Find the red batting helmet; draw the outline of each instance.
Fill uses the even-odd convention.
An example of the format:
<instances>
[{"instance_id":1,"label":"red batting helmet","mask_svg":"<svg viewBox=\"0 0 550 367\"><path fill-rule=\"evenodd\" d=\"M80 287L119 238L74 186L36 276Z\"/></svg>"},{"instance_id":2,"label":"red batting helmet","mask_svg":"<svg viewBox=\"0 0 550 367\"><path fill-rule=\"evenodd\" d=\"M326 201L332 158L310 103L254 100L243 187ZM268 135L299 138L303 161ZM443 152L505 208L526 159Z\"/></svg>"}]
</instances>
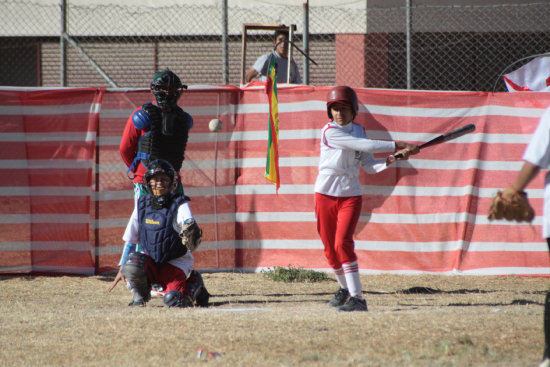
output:
<instances>
[{"instance_id":1,"label":"red batting helmet","mask_svg":"<svg viewBox=\"0 0 550 367\"><path fill-rule=\"evenodd\" d=\"M336 86L329 91L327 98L327 113L329 118L332 119L333 117L330 110L330 106L335 103L339 103L350 106L353 112L354 119L358 111L358 101L357 96L354 90L347 86Z\"/></svg>"}]
</instances>

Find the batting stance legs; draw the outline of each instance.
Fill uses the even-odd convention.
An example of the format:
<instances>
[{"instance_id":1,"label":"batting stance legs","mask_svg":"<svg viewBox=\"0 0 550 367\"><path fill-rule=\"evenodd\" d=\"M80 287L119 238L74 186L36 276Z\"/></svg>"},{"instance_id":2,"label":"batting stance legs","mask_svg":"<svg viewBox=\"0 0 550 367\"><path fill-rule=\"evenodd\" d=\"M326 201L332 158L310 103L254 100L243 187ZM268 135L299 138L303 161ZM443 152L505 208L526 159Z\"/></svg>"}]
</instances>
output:
<instances>
[{"instance_id":1,"label":"batting stance legs","mask_svg":"<svg viewBox=\"0 0 550 367\"><path fill-rule=\"evenodd\" d=\"M362 196L344 197L336 197L315 193L315 209L317 220L317 229L324 246L324 252L329 265L333 270L340 288L328 305L338 308L343 311L367 310L366 303L362 296L362 286L360 280L356 252L355 254L353 236L361 213L362 201Z\"/></svg>"}]
</instances>

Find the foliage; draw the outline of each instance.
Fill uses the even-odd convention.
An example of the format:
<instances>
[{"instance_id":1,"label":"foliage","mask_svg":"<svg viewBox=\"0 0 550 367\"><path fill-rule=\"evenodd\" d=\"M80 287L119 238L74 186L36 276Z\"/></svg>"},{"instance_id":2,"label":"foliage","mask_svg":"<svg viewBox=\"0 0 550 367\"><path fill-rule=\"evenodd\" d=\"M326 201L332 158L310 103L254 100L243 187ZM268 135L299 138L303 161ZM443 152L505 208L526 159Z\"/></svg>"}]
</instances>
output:
<instances>
[{"instance_id":1,"label":"foliage","mask_svg":"<svg viewBox=\"0 0 550 367\"><path fill-rule=\"evenodd\" d=\"M322 272L312 270L308 270L301 268L293 268L289 264L287 268L277 266L270 270L262 271L264 277L270 279L274 281L280 281L289 283L298 282L319 282L329 280L328 276Z\"/></svg>"}]
</instances>

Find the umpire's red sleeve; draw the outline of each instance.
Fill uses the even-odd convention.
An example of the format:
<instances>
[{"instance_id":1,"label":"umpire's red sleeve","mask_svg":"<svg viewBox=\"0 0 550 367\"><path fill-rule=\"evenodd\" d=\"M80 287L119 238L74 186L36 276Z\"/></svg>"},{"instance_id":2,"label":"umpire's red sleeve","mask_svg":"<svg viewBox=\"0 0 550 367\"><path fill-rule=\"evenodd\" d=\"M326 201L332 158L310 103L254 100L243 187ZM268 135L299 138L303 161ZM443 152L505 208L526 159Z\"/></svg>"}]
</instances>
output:
<instances>
[{"instance_id":1,"label":"umpire's red sleeve","mask_svg":"<svg viewBox=\"0 0 550 367\"><path fill-rule=\"evenodd\" d=\"M121 140L119 148L120 153L123 160L127 167L131 166L136 155L138 150L138 143L143 131L136 128L133 123L132 118L133 114L137 109L131 114L127 121Z\"/></svg>"}]
</instances>

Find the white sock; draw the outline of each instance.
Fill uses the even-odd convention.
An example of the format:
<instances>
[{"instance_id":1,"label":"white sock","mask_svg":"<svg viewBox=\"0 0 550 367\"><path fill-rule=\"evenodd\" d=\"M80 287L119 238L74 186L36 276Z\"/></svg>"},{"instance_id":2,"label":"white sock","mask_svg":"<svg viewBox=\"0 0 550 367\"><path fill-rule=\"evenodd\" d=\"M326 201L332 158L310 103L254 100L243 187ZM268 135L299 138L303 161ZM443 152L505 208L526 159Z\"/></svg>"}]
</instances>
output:
<instances>
[{"instance_id":1,"label":"white sock","mask_svg":"<svg viewBox=\"0 0 550 367\"><path fill-rule=\"evenodd\" d=\"M351 296L357 298L362 299L362 287L359 274L358 262L354 260L354 262L343 264L343 269L345 277L349 292Z\"/></svg>"},{"instance_id":2,"label":"white sock","mask_svg":"<svg viewBox=\"0 0 550 367\"><path fill-rule=\"evenodd\" d=\"M340 269L334 269L334 274L339 284L340 288L348 289L346 288L348 288L344 272L342 268L338 268Z\"/></svg>"}]
</instances>

